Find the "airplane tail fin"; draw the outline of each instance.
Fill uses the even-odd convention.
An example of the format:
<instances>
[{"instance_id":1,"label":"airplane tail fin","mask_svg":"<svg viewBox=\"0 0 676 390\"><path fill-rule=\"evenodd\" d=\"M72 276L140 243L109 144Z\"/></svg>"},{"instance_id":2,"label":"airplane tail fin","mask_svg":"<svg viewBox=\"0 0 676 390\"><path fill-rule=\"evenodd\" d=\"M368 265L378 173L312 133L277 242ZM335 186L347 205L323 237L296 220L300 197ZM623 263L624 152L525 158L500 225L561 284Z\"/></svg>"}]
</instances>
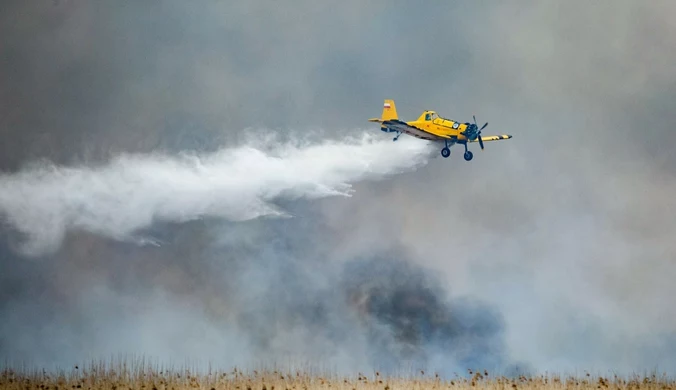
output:
<instances>
[{"instance_id":1,"label":"airplane tail fin","mask_svg":"<svg viewBox=\"0 0 676 390\"><path fill-rule=\"evenodd\" d=\"M398 119L398 116L394 100L386 99L385 101L384 99L383 113L382 111L381 119L386 120Z\"/></svg>"},{"instance_id":2,"label":"airplane tail fin","mask_svg":"<svg viewBox=\"0 0 676 390\"><path fill-rule=\"evenodd\" d=\"M369 119L369 121L377 122L381 122L389 120L394 120L398 119L398 116L395 105L394 100L389 99L385 99L384 102L382 114L380 119L376 118Z\"/></svg>"}]
</instances>

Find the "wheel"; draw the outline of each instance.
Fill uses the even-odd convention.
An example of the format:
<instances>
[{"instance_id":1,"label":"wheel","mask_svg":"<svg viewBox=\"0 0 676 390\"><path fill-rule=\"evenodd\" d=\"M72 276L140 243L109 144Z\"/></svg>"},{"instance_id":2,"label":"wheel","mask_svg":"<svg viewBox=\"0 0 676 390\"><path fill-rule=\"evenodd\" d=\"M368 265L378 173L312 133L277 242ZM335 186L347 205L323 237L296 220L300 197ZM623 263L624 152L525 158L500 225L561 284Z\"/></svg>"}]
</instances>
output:
<instances>
[{"instance_id":1,"label":"wheel","mask_svg":"<svg viewBox=\"0 0 676 390\"><path fill-rule=\"evenodd\" d=\"M441 151L441 155L445 158L449 157L451 153L450 149L446 147L444 147Z\"/></svg>"},{"instance_id":2,"label":"wheel","mask_svg":"<svg viewBox=\"0 0 676 390\"><path fill-rule=\"evenodd\" d=\"M466 151L464 154L464 158L467 162L468 161L472 160L473 156L473 153L470 151Z\"/></svg>"}]
</instances>

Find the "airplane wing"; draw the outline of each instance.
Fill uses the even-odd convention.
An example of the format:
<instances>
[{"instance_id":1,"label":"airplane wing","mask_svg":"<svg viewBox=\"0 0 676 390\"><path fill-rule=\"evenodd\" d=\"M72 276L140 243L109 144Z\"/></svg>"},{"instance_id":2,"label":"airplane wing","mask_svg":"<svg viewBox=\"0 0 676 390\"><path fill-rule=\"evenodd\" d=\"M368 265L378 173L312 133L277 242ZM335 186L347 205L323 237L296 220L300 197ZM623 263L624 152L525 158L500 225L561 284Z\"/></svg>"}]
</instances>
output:
<instances>
[{"instance_id":1,"label":"airplane wing","mask_svg":"<svg viewBox=\"0 0 676 390\"><path fill-rule=\"evenodd\" d=\"M411 126L404 122L396 119L384 120L377 118L372 118L368 121L375 122L379 122L383 125L381 127L387 128L392 132L399 132L410 135L417 138L429 140L433 141L452 140L454 141L457 138L449 136L440 135L425 131L421 129Z\"/></svg>"},{"instance_id":2,"label":"airplane wing","mask_svg":"<svg viewBox=\"0 0 676 390\"><path fill-rule=\"evenodd\" d=\"M481 137L484 142L490 141L494 141L506 139L511 139L513 135L493 135L491 136L483 136ZM477 139L469 141L470 142L479 142L478 137Z\"/></svg>"}]
</instances>

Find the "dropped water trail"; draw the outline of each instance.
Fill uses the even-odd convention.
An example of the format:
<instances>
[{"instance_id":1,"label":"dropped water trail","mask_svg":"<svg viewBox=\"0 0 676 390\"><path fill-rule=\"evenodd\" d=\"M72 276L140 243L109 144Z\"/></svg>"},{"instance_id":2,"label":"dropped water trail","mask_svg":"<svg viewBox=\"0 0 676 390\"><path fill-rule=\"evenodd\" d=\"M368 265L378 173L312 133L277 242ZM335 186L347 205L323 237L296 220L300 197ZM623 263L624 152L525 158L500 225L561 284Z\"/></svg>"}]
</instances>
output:
<instances>
[{"instance_id":1,"label":"dropped water trail","mask_svg":"<svg viewBox=\"0 0 676 390\"><path fill-rule=\"evenodd\" d=\"M155 221L187 221L207 216L239 221L265 216L282 217L285 213L274 205L275 200L301 198L313 199L331 196L349 196L352 191L351 184L364 180L378 180L387 176L413 170L427 163L431 156L429 144L415 139L403 138L396 142L366 133L361 136L312 144L292 143L268 143L265 148L243 146L224 149L208 154L187 154L172 156L159 154L143 155L120 155L105 165L93 167L88 166L68 167L45 164L33 166L16 173L0 176L0 217L26 236L20 250L27 255L41 255L57 249L68 229L81 229L123 241L148 242L137 234L139 230L148 227Z\"/></svg>"}]
</instances>

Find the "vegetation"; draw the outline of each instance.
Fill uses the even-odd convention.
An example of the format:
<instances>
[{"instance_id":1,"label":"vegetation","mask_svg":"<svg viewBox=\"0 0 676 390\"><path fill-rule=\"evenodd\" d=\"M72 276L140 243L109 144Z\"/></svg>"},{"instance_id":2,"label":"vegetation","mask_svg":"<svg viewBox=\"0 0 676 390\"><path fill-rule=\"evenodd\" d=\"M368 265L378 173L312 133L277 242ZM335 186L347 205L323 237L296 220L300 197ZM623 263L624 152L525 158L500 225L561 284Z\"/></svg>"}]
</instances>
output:
<instances>
[{"instance_id":1,"label":"vegetation","mask_svg":"<svg viewBox=\"0 0 676 390\"><path fill-rule=\"evenodd\" d=\"M210 371L197 374L188 369L179 369L156 367L142 363L129 364L122 362L118 364L92 364L88 367L74 367L67 371L49 372L25 369L19 370L5 368L0 373L0 390L197 390L395 390L469 389L512 390L559 390L632 390L636 389L655 390L676 389L676 381L656 374L622 378L615 376L611 378L597 377L587 374L580 377L561 377L554 375L510 378L502 377L492 377L487 371L477 372L468 371L467 375L453 379L443 379L436 375L421 371L414 376L385 376L377 372L367 375L360 373L353 377L343 377L335 375L324 375L308 371L254 370L247 372L236 369L229 372Z\"/></svg>"}]
</instances>

